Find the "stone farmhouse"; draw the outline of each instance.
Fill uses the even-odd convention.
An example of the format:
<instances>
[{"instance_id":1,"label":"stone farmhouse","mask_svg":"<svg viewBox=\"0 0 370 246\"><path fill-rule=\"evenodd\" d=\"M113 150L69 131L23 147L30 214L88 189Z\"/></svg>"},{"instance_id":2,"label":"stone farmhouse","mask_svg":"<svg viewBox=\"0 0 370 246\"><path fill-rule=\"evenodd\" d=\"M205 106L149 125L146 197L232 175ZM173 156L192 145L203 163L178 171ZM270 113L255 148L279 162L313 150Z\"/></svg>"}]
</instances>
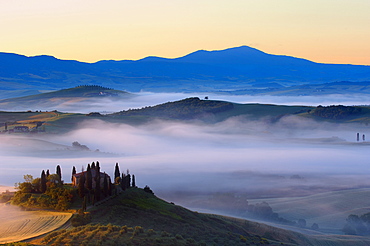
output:
<instances>
[{"instance_id":1,"label":"stone farmhouse","mask_svg":"<svg viewBox=\"0 0 370 246\"><path fill-rule=\"evenodd\" d=\"M96 186L96 175L100 175L100 187L103 187L104 185L104 178L106 175L108 183L108 184L111 183L111 179L109 175L104 172L105 173L100 172L98 173L96 169L92 168L91 170L92 178L92 188L94 189ZM84 175L86 179L86 175L87 171L85 171L83 172L77 173L73 175L72 180L72 184L74 187L78 187L79 182L82 175Z\"/></svg>"}]
</instances>

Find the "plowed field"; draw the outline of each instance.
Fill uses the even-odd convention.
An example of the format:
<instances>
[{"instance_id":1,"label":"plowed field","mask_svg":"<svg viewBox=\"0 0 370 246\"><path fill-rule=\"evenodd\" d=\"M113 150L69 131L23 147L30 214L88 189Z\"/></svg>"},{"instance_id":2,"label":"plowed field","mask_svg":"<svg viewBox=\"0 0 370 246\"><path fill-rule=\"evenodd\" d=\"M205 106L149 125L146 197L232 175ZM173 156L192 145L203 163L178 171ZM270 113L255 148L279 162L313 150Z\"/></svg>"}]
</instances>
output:
<instances>
[{"instance_id":1,"label":"plowed field","mask_svg":"<svg viewBox=\"0 0 370 246\"><path fill-rule=\"evenodd\" d=\"M72 215L71 213L65 213L45 211L22 211L15 207L9 206L0 205L0 243L15 242L38 236L54 230L58 228L67 222Z\"/></svg>"}]
</instances>

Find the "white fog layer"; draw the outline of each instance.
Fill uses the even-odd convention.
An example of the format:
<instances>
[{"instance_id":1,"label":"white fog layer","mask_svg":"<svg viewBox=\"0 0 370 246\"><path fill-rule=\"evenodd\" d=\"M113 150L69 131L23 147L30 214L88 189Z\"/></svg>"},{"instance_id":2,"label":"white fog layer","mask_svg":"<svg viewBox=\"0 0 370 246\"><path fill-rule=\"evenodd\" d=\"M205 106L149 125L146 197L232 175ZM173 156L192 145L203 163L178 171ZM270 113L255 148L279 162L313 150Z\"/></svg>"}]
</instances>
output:
<instances>
[{"instance_id":1,"label":"white fog layer","mask_svg":"<svg viewBox=\"0 0 370 246\"><path fill-rule=\"evenodd\" d=\"M131 173L136 174L138 186L148 185L158 192L174 189L201 191L214 190L259 190L273 187L301 185L308 186L355 187L370 184L370 171L368 165L368 150L370 146L367 142L356 142L356 132L367 134L367 127L356 125L344 125L318 122L291 116L281 118L278 123L269 123L262 121L250 121L245 117L238 117L213 125L208 125L197 123L180 123L156 121L140 126L107 123L99 120L84 122L79 129L63 135L37 135L27 136L1 135L0 153L2 157L0 161L0 179L2 185L11 185L22 180L24 173L39 177L42 170L49 169L53 173L57 164L62 166L63 178L66 182L70 181L72 165L80 170L93 161L100 161L102 170L112 175L115 163L119 163L122 171L129 169ZM88 146L91 151L77 151L70 147L74 140ZM291 179L291 175L297 175L303 179Z\"/></svg>"}]
</instances>

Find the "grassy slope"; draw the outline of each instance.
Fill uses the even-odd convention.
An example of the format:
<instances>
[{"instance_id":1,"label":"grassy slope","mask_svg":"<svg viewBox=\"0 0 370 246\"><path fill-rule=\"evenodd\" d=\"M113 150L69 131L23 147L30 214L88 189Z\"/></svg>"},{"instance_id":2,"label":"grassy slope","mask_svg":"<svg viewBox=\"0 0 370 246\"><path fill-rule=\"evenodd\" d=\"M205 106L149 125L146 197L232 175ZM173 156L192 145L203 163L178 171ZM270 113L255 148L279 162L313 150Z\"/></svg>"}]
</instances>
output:
<instances>
[{"instance_id":1,"label":"grassy slope","mask_svg":"<svg viewBox=\"0 0 370 246\"><path fill-rule=\"evenodd\" d=\"M164 201L149 193L144 192L142 189L132 188L90 210L92 217L92 224L72 229L55 232L45 237L45 241L49 244L55 243L59 244L84 245L125 245L124 243L135 245L249 245L263 245L268 241L259 236L253 235L247 232L244 224L238 225L230 220L193 212L179 206Z\"/></svg>"},{"instance_id":2,"label":"grassy slope","mask_svg":"<svg viewBox=\"0 0 370 246\"><path fill-rule=\"evenodd\" d=\"M266 104L237 104L223 101L207 100L201 100L198 98L189 98L178 101L165 103L151 107L147 107L139 110L133 110L123 111L110 115L114 117L145 116L172 119L199 119L208 122L216 122L224 120L230 117L242 115L246 115L253 119L259 119L265 117L276 118L288 114L294 114L307 112L309 110L313 109L313 107L299 106L285 106Z\"/></svg>"},{"instance_id":3,"label":"grassy slope","mask_svg":"<svg viewBox=\"0 0 370 246\"><path fill-rule=\"evenodd\" d=\"M8 130L20 125L24 126L28 126L30 129L36 126L37 122L44 122L43 127L47 128L47 132L59 132L63 130L67 130L72 128L76 126L80 121L82 121L85 116L82 114L75 114L55 112L0 112L0 131L3 131L5 128L4 123L7 122Z\"/></svg>"},{"instance_id":4,"label":"grassy slope","mask_svg":"<svg viewBox=\"0 0 370 246\"><path fill-rule=\"evenodd\" d=\"M72 229L57 231L45 237L48 243L79 245L116 245L125 243L129 245L267 245L290 245L369 245L370 239L364 237L321 235L307 235L303 234L278 228L255 222L215 215L203 214L191 211L171 203L166 202L138 188L133 188L91 209L91 214L93 219L92 224Z\"/></svg>"},{"instance_id":5,"label":"grassy slope","mask_svg":"<svg viewBox=\"0 0 370 246\"><path fill-rule=\"evenodd\" d=\"M117 225L140 226L149 229L153 229L157 231L165 231L174 235L178 234L185 238L192 238L197 241L205 241L209 243L218 240L227 244L228 241L236 243L241 235L245 236L250 242L254 241L259 242L261 238L251 236L246 230L229 222L207 216L203 214L195 213L176 205L164 201L151 194L144 192L140 189L131 189L122 194L115 200L108 201L106 204L91 211L93 218L93 222L105 224L110 223Z\"/></svg>"},{"instance_id":6,"label":"grassy slope","mask_svg":"<svg viewBox=\"0 0 370 246\"><path fill-rule=\"evenodd\" d=\"M220 120L235 116L243 115L247 115L251 119L259 119L267 117L274 118L278 118L285 115L292 114L296 114L306 112L314 107L300 106L285 106L281 105L263 104L234 104L234 108L231 110L225 112L221 112L218 116Z\"/></svg>"}]
</instances>

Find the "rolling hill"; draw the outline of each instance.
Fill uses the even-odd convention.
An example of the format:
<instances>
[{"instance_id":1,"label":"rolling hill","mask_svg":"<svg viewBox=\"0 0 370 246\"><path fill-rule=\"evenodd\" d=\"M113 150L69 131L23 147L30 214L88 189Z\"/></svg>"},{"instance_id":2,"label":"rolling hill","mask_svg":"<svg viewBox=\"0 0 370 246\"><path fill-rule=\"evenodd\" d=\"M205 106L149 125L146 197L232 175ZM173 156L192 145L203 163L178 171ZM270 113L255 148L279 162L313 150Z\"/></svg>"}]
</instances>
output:
<instances>
[{"instance_id":1,"label":"rolling hill","mask_svg":"<svg viewBox=\"0 0 370 246\"><path fill-rule=\"evenodd\" d=\"M102 99L117 100L124 100L130 98L134 96L133 94L127 92L104 87L100 86L92 85L87 86L79 86L72 88L55 91L51 92L35 94L22 97L18 97L5 99L0 100L0 110L16 111L19 110L34 110L39 109L46 110L50 110L54 107L62 104L66 105L83 104L93 104L98 102Z\"/></svg>"},{"instance_id":2,"label":"rolling hill","mask_svg":"<svg viewBox=\"0 0 370 246\"><path fill-rule=\"evenodd\" d=\"M77 245L94 245L98 244L107 245L325 245L365 245L369 244L369 239L364 237L337 235L326 235L307 229L301 229L302 233L286 230L260 223L217 215L194 212L177 205L170 203L158 198L154 194L146 192L139 188L131 188L113 198L93 207L89 211L92 219L90 224L73 228L67 228L55 231L35 240L29 240L30 243L44 244Z\"/></svg>"},{"instance_id":3,"label":"rolling hill","mask_svg":"<svg viewBox=\"0 0 370 246\"><path fill-rule=\"evenodd\" d=\"M97 84L134 92L142 90L161 92L180 92L203 91L207 92L230 91L236 90L240 93L244 90L274 88L283 88L287 86L295 86L305 84L322 84L331 82L346 81L355 82L370 81L370 66L327 64L316 63L303 59L286 56L268 54L247 46L243 46L223 50L215 51L200 50L182 57L171 59L156 57L147 57L141 60L101 61L94 63L86 63L75 61L62 60L49 56L41 56L29 57L8 53L0 53L0 90L52 90L72 87L82 84Z\"/></svg>"},{"instance_id":4,"label":"rolling hill","mask_svg":"<svg viewBox=\"0 0 370 246\"><path fill-rule=\"evenodd\" d=\"M131 109L109 114L92 113L88 114L76 113L64 113L56 111L48 112L35 111L19 112L0 112L0 128L3 132L6 128L11 129L18 125L28 126L30 128L37 128L37 124L42 125L46 132L63 132L71 130L85 120L98 119L105 122L123 123L132 124L141 124L155 119L185 121L196 121L213 124L219 122L235 117L245 117L249 120L263 120L269 123L277 122L282 117L291 115L313 119L317 121L327 121L339 123L355 123L368 124L370 121L370 107L366 106L340 106L342 105L324 107L320 106L316 107L302 106L290 106L266 104L238 104L224 101L204 100L197 98L187 98L182 100L173 102L169 102L154 106L146 107L139 109ZM30 105L35 96L41 98L46 103L50 103L49 98L40 95L15 99L20 100L25 104Z\"/></svg>"}]
</instances>

